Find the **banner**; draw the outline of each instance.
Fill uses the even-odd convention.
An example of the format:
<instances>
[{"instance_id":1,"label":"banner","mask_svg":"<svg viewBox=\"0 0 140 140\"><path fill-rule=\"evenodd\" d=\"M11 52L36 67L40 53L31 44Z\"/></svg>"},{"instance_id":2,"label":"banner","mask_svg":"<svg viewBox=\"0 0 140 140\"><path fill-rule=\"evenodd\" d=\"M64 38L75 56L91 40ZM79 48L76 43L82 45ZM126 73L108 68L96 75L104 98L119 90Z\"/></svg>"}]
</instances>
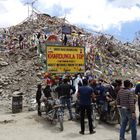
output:
<instances>
[{"instance_id":1,"label":"banner","mask_svg":"<svg viewBox=\"0 0 140 140\"><path fill-rule=\"evenodd\" d=\"M69 47L61 46L47 46L46 49L46 55L47 71L53 73L64 73L68 72L69 73L81 73L85 72L85 48L83 47L73 47L67 46Z\"/></svg>"}]
</instances>

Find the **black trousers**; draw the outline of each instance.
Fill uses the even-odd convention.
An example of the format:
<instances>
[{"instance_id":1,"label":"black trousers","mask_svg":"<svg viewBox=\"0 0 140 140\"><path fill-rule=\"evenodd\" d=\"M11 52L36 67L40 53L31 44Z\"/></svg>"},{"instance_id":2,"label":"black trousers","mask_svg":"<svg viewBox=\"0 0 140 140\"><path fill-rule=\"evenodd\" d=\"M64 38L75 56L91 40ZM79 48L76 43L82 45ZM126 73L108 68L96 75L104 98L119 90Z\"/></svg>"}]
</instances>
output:
<instances>
[{"instance_id":1,"label":"black trousers","mask_svg":"<svg viewBox=\"0 0 140 140\"><path fill-rule=\"evenodd\" d=\"M40 105L41 107L41 102L37 102L38 104L38 115L41 116Z\"/></svg>"},{"instance_id":2,"label":"black trousers","mask_svg":"<svg viewBox=\"0 0 140 140\"><path fill-rule=\"evenodd\" d=\"M138 102L139 114L139 119L138 120L140 125L140 96L138 96Z\"/></svg>"},{"instance_id":3,"label":"black trousers","mask_svg":"<svg viewBox=\"0 0 140 140\"><path fill-rule=\"evenodd\" d=\"M85 122L84 124L85 117L85 113L87 113L88 122L89 126L89 131L92 132L93 130L92 117L91 119L92 110L92 106L90 105L81 105L80 108L80 113L81 117L80 121L81 125L81 131L84 132L85 130Z\"/></svg>"}]
</instances>

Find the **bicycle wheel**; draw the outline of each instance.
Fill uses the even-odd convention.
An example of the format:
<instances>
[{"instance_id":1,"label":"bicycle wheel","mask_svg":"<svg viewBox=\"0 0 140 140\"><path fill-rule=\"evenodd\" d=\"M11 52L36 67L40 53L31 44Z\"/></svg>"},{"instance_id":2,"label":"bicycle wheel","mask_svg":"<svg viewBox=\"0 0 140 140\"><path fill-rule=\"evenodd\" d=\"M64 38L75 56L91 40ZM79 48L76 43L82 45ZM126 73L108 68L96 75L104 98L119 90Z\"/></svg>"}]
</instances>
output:
<instances>
[{"instance_id":1,"label":"bicycle wheel","mask_svg":"<svg viewBox=\"0 0 140 140\"><path fill-rule=\"evenodd\" d=\"M58 118L58 120L60 124L60 131L63 131L64 130L63 123L63 119L61 115L59 115Z\"/></svg>"}]
</instances>

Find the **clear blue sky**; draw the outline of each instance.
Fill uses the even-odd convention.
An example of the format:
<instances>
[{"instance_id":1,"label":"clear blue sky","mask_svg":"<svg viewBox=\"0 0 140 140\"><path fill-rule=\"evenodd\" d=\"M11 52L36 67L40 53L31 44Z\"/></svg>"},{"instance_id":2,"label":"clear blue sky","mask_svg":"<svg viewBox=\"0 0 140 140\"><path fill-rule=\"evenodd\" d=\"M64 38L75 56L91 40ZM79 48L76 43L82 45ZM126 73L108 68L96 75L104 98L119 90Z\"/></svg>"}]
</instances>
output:
<instances>
[{"instance_id":1,"label":"clear blue sky","mask_svg":"<svg viewBox=\"0 0 140 140\"><path fill-rule=\"evenodd\" d=\"M136 21L134 21L123 23L121 27L121 30L113 29L114 28L110 28L105 32L111 34L117 37L119 40L124 41L129 41L129 42L133 41L134 37L135 37L135 33L138 31L140 31L140 20Z\"/></svg>"}]
</instances>

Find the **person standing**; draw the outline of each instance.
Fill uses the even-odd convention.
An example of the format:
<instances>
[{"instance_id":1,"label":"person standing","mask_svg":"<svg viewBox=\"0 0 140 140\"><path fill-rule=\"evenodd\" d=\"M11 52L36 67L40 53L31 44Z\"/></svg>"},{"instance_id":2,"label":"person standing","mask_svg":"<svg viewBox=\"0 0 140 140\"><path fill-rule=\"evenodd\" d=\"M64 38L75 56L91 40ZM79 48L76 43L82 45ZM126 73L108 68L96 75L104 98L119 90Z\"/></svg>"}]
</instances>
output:
<instances>
[{"instance_id":1,"label":"person standing","mask_svg":"<svg viewBox=\"0 0 140 140\"><path fill-rule=\"evenodd\" d=\"M138 97L138 104L139 112L138 125L140 125L140 79L136 84L135 93Z\"/></svg>"},{"instance_id":2,"label":"person standing","mask_svg":"<svg viewBox=\"0 0 140 140\"><path fill-rule=\"evenodd\" d=\"M120 140L125 140L125 132L128 121L130 122L130 126L131 130L132 140L137 140L137 136L136 119L136 114L135 110L136 112L135 105L135 96L133 92L132 93L130 89L131 87L131 82L129 80L125 80L124 83L124 88L121 88L118 93L117 96L117 104L120 109L121 117L121 121L120 136L119 135Z\"/></svg>"},{"instance_id":3,"label":"person standing","mask_svg":"<svg viewBox=\"0 0 140 140\"><path fill-rule=\"evenodd\" d=\"M23 39L24 39L22 35L20 33L19 38L19 45L20 49L23 49Z\"/></svg>"},{"instance_id":4,"label":"person standing","mask_svg":"<svg viewBox=\"0 0 140 140\"><path fill-rule=\"evenodd\" d=\"M85 112L87 112L88 122L89 126L89 130L90 134L94 134L96 132L93 129L92 119L91 114L92 116L92 105L91 107L92 100L94 97L93 90L92 88L88 86L88 82L87 79L83 79L83 86L79 87L77 95L78 100L79 98L80 109L80 113L81 119L80 117L81 121L80 119L81 127L81 131L79 133L84 135L85 127L84 121L85 117Z\"/></svg>"},{"instance_id":5,"label":"person standing","mask_svg":"<svg viewBox=\"0 0 140 140\"><path fill-rule=\"evenodd\" d=\"M100 106L101 108L100 117L99 121L102 122L100 121L106 122L107 116L106 118L107 114L107 111L108 107L107 109L108 105L107 107L106 96L104 82L104 80L103 79L99 79L98 83L94 91L94 92L96 96L96 100L97 106Z\"/></svg>"},{"instance_id":6,"label":"person standing","mask_svg":"<svg viewBox=\"0 0 140 140\"><path fill-rule=\"evenodd\" d=\"M67 44L68 39L66 33L64 36L64 42L63 40L65 47Z\"/></svg>"},{"instance_id":7,"label":"person standing","mask_svg":"<svg viewBox=\"0 0 140 140\"><path fill-rule=\"evenodd\" d=\"M43 90L44 95L46 98L47 99L52 97L51 93L52 91L50 85L46 85L46 86Z\"/></svg>"},{"instance_id":8,"label":"person standing","mask_svg":"<svg viewBox=\"0 0 140 140\"><path fill-rule=\"evenodd\" d=\"M70 117L69 120L72 120L73 118L72 114L71 101L71 95L75 93L75 89L74 86L73 86L69 84L68 83L68 79L64 79L62 84L59 85L55 90L58 94L58 98L60 98L62 104L64 107L66 103L67 105L67 109L68 107Z\"/></svg>"},{"instance_id":9,"label":"person standing","mask_svg":"<svg viewBox=\"0 0 140 140\"><path fill-rule=\"evenodd\" d=\"M74 82L74 84L76 91L75 93L77 93L78 89L78 84L81 83L82 83L82 79L80 74L79 74L77 75L76 76Z\"/></svg>"},{"instance_id":10,"label":"person standing","mask_svg":"<svg viewBox=\"0 0 140 140\"><path fill-rule=\"evenodd\" d=\"M40 84L38 84L37 88L36 97L36 101L38 105L38 115L41 116L40 105L41 105L41 101L40 101L42 94L42 85Z\"/></svg>"}]
</instances>

